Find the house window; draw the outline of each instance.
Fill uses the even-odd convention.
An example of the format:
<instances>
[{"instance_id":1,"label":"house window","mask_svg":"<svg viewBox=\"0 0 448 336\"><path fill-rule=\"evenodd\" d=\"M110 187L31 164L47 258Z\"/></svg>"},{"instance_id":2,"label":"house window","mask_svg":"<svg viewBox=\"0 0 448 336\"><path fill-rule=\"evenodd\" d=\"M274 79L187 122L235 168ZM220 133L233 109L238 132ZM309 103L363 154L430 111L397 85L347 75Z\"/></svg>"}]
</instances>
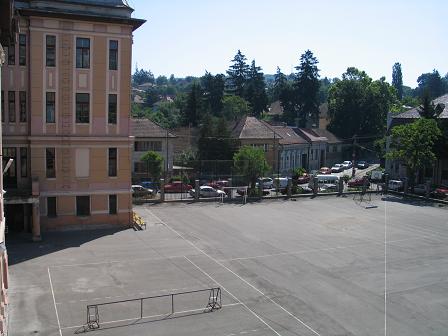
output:
<instances>
[{"instance_id":1,"label":"house window","mask_svg":"<svg viewBox=\"0 0 448 336\"><path fill-rule=\"evenodd\" d=\"M53 217L51 218L57 217L57 206L56 197L47 197L47 217Z\"/></svg>"},{"instance_id":2,"label":"house window","mask_svg":"<svg viewBox=\"0 0 448 336\"><path fill-rule=\"evenodd\" d=\"M16 118L15 107L15 92L13 91L9 91L8 94L8 109L9 122L15 122Z\"/></svg>"},{"instance_id":3,"label":"house window","mask_svg":"<svg viewBox=\"0 0 448 336\"><path fill-rule=\"evenodd\" d=\"M8 48L8 65L15 65L15 45L10 45Z\"/></svg>"},{"instance_id":4,"label":"house window","mask_svg":"<svg viewBox=\"0 0 448 336\"><path fill-rule=\"evenodd\" d=\"M55 156L55 148L46 148L46 177L49 178L54 178L56 177Z\"/></svg>"},{"instance_id":5,"label":"house window","mask_svg":"<svg viewBox=\"0 0 448 336\"><path fill-rule=\"evenodd\" d=\"M152 151L161 152L162 150L162 142L160 141L136 141L134 145L134 150L137 152L141 152Z\"/></svg>"},{"instance_id":6,"label":"house window","mask_svg":"<svg viewBox=\"0 0 448 336\"><path fill-rule=\"evenodd\" d=\"M117 70L118 60L118 41L116 40L110 40L109 43L109 70Z\"/></svg>"},{"instance_id":7,"label":"house window","mask_svg":"<svg viewBox=\"0 0 448 336\"><path fill-rule=\"evenodd\" d=\"M109 214L113 215L116 214L117 214L117 195L109 195Z\"/></svg>"},{"instance_id":8,"label":"house window","mask_svg":"<svg viewBox=\"0 0 448 336\"><path fill-rule=\"evenodd\" d=\"M117 95L115 94L109 94L108 99L109 99L108 106L108 123L111 124L116 124L117 122Z\"/></svg>"},{"instance_id":9,"label":"house window","mask_svg":"<svg viewBox=\"0 0 448 336\"><path fill-rule=\"evenodd\" d=\"M46 123L55 123L55 93L53 92L47 92L46 95Z\"/></svg>"},{"instance_id":10,"label":"house window","mask_svg":"<svg viewBox=\"0 0 448 336\"><path fill-rule=\"evenodd\" d=\"M19 65L24 66L26 65L26 35L24 34L19 34Z\"/></svg>"},{"instance_id":11,"label":"house window","mask_svg":"<svg viewBox=\"0 0 448 336\"><path fill-rule=\"evenodd\" d=\"M109 177L116 177L117 175L117 148L109 148L108 153L108 173Z\"/></svg>"},{"instance_id":12,"label":"house window","mask_svg":"<svg viewBox=\"0 0 448 336\"><path fill-rule=\"evenodd\" d=\"M85 217L90 216L90 196L76 196L76 215L81 217Z\"/></svg>"},{"instance_id":13,"label":"house window","mask_svg":"<svg viewBox=\"0 0 448 336\"><path fill-rule=\"evenodd\" d=\"M19 94L19 99L20 117L20 122L26 122L27 120L27 111L26 96L26 92L24 91L20 91Z\"/></svg>"},{"instance_id":14,"label":"house window","mask_svg":"<svg viewBox=\"0 0 448 336\"><path fill-rule=\"evenodd\" d=\"M4 115L5 105L4 92L2 89L1 94L1 122L4 122Z\"/></svg>"},{"instance_id":15,"label":"house window","mask_svg":"<svg viewBox=\"0 0 448 336\"><path fill-rule=\"evenodd\" d=\"M448 180L448 170L442 170L441 177L442 180Z\"/></svg>"},{"instance_id":16,"label":"house window","mask_svg":"<svg viewBox=\"0 0 448 336\"><path fill-rule=\"evenodd\" d=\"M46 66L49 67L55 67L56 61L56 37L52 35L47 35L46 38Z\"/></svg>"},{"instance_id":17,"label":"house window","mask_svg":"<svg viewBox=\"0 0 448 336\"><path fill-rule=\"evenodd\" d=\"M77 93L76 96L76 123L89 123L90 111L90 103L89 94L87 93Z\"/></svg>"},{"instance_id":18,"label":"house window","mask_svg":"<svg viewBox=\"0 0 448 336\"><path fill-rule=\"evenodd\" d=\"M76 38L76 67L78 68L82 68L89 69L90 67L90 39L88 38Z\"/></svg>"},{"instance_id":19,"label":"house window","mask_svg":"<svg viewBox=\"0 0 448 336\"><path fill-rule=\"evenodd\" d=\"M28 153L27 148L23 147L21 147L20 150L20 157L21 173L21 177L27 177L28 173Z\"/></svg>"}]
</instances>

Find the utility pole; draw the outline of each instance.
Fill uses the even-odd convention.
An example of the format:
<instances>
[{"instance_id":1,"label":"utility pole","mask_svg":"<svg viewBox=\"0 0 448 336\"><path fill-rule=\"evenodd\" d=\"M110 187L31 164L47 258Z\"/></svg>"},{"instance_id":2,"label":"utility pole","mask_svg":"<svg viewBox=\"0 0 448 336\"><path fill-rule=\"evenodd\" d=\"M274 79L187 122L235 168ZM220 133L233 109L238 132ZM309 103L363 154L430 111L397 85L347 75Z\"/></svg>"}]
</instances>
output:
<instances>
[{"instance_id":1,"label":"utility pole","mask_svg":"<svg viewBox=\"0 0 448 336\"><path fill-rule=\"evenodd\" d=\"M356 171L355 167L356 149L357 140L357 136L356 133L353 137L353 143L352 160L352 179L355 175Z\"/></svg>"}]
</instances>

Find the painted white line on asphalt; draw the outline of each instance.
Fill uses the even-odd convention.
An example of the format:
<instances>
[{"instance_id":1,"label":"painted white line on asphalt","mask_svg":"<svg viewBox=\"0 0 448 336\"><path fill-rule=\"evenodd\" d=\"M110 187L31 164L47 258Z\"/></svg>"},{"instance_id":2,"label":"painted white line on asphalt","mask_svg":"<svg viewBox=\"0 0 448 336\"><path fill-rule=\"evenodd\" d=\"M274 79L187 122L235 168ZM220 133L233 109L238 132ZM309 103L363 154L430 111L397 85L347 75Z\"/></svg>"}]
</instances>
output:
<instances>
[{"instance_id":1,"label":"painted white line on asphalt","mask_svg":"<svg viewBox=\"0 0 448 336\"><path fill-rule=\"evenodd\" d=\"M203 308L199 308L201 309L195 309L176 312L173 314L170 313L154 315L139 317L124 319L109 321L105 322L101 322L101 325L105 325L124 322L135 321L141 321L147 319L159 318L164 317L167 319L174 316L181 314L185 314L199 312L203 312L207 309ZM61 328L61 330L76 329L81 328L86 326L84 325L78 325L74 326L65 326ZM225 307L230 307L243 305L240 303L231 303L233 304L228 304L222 305L223 309ZM101 330L101 328L97 330Z\"/></svg>"},{"instance_id":2,"label":"painted white line on asphalt","mask_svg":"<svg viewBox=\"0 0 448 336\"><path fill-rule=\"evenodd\" d=\"M55 295L54 293L52 281L49 267L46 269L48 270L48 274L49 278L51 291L54 305L57 321L58 325L59 335L62 336L61 326L60 322L57 308L56 304Z\"/></svg>"},{"instance_id":3,"label":"painted white line on asphalt","mask_svg":"<svg viewBox=\"0 0 448 336\"><path fill-rule=\"evenodd\" d=\"M241 304L252 314L278 336L282 336L278 332L265 321L245 304L233 294L211 276L187 257L184 258L188 260L188 261L205 275L209 278L219 286L225 291L234 299L239 303Z\"/></svg>"},{"instance_id":4,"label":"painted white line on asphalt","mask_svg":"<svg viewBox=\"0 0 448 336\"><path fill-rule=\"evenodd\" d=\"M143 209L150 215L159 220L162 224L168 228L182 239L188 243L198 251L231 273L236 277L259 293L265 298L270 301L302 325L304 326L314 334L318 336L321 336L317 331L300 319L278 303L269 297L260 290L239 275L226 266L216 259L211 256L194 244L194 243L187 239L181 234L167 224L154 214L149 209L145 208Z\"/></svg>"}]
</instances>

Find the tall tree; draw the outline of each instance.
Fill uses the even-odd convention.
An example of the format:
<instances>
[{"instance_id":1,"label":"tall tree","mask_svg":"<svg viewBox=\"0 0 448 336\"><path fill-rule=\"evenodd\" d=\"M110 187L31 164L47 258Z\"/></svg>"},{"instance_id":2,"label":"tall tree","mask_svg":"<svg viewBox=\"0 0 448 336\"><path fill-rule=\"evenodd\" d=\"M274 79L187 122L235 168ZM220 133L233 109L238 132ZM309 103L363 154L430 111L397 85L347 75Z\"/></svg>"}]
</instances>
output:
<instances>
[{"instance_id":1,"label":"tall tree","mask_svg":"<svg viewBox=\"0 0 448 336\"><path fill-rule=\"evenodd\" d=\"M267 109L268 99L266 91L266 85L263 72L261 71L261 67L256 66L255 60L253 60L248 74L246 87L245 94L246 100L251 104L253 115L259 118L263 112Z\"/></svg>"},{"instance_id":2,"label":"tall tree","mask_svg":"<svg viewBox=\"0 0 448 336\"><path fill-rule=\"evenodd\" d=\"M436 160L436 156L433 150L435 143L442 134L435 120L431 119L422 118L410 124L396 126L391 130L392 140L390 147L390 151L386 154L386 158L400 160L405 164L407 171L407 175L412 190L415 180L416 172L421 169L425 168Z\"/></svg>"},{"instance_id":3,"label":"tall tree","mask_svg":"<svg viewBox=\"0 0 448 336\"><path fill-rule=\"evenodd\" d=\"M190 91L187 97L185 109L184 114L184 125L197 126L202 114L202 91L200 86L198 83L194 82L191 87Z\"/></svg>"},{"instance_id":4,"label":"tall tree","mask_svg":"<svg viewBox=\"0 0 448 336\"><path fill-rule=\"evenodd\" d=\"M228 78L227 81L227 92L233 94L237 95L244 98L245 86L249 71L249 65L246 63L247 59L244 54L243 55L239 49L233 60L231 61L232 63L227 71Z\"/></svg>"},{"instance_id":5,"label":"tall tree","mask_svg":"<svg viewBox=\"0 0 448 336\"><path fill-rule=\"evenodd\" d=\"M223 98L223 116L228 120L236 120L251 113L251 108L249 103L245 99L238 96L228 95Z\"/></svg>"},{"instance_id":6,"label":"tall tree","mask_svg":"<svg viewBox=\"0 0 448 336\"><path fill-rule=\"evenodd\" d=\"M393 88L382 78L379 80L373 81L366 73L355 68L348 68L346 72L342 75L342 80L338 81L331 86L329 93L329 108L328 112L330 119L330 123L327 128L341 138L349 138L355 135L372 136L380 136L384 135L385 131L387 115L396 102L396 98Z\"/></svg>"},{"instance_id":7,"label":"tall tree","mask_svg":"<svg viewBox=\"0 0 448 336\"><path fill-rule=\"evenodd\" d=\"M164 159L163 158L159 153L153 151L149 151L147 152L141 156L140 160L144 163L146 164L147 171L153 180L153 181L157 181L159 180L162 173L163 167L163 163Z\"/></svg>"},{"instance_id":8,"label":"tall tree","mask_svg":"<svg viewBox=\"0 0 448 336\"><path fill-rule=\"evenodd\" d=\"M442 95L448 91L448 85L440 75L438 71L434 69L432 73L425 73L419 76L417 80L418 86L415 91L417 96L422 97L425 93L427 91L432 99L436 98Z\"/></svg>"},{"instance_id":9,"label":"tall tree","mask_svg":"<svg viewBox=\"0 0 448 336\"><path fill-rule=\"evenodd\" d=\"M319 80L319 70L317 66L318 62L317 58L313 54L309 49L303 54L301 56L300 61L300 65L296 67L297 72L294 84L297 91L297 99L296 103L298 112L299 126L304 127L318 124L319 114L319 89L320 85Z\"/></svg>"},{"instance_id":10,"label":"tall tree","mask_svg":"<svg viewBox=\"0 0 448 336\"><path fill-rule=\"evenodd\" d=\"M138 67L132 76L132 81L134 85L139 85L145 83L155 83L155 79L154 76L150 70L146 71L142 69L139 70Z\"/></svg>"},{"instance_id":11,"label":"tall tree","mask_svg":"<svg viewBox=\"0 0 448 336\"><path fill-rule=\"evenodd\" d=\"M403 84L402 73L401 64L397 62L393 65L392 76L392 85L395 89L397 94L398 99L401 101L403 98Z\"/></svg>"},{"instance_id":12,"label":"tall tree","mask_svg":"<svg viewBox=\"0 0 448 336\"><path fill-rule=\"evenodd\" d=\"M203 90L203 96L205 108L214 116L219 116L222 114L223 104L224 89L225 83L224 75L218 74L215 76L208 72L206 72L204 76L201 78L201 82Z\"/></svg>"},{"instance_id":13,"label":"tall tree","mask_svg":"<svg viewBox=\"0 0 448 336\"><path fill-rule=\"evenodd\" d=\"M279 67L277 67L277 71L274 78L273 93L272 101L276 101L280 99L280 96L283 90L285 90L286 86L288 85L288 81L287 76L283 73Z\"/></svg>"},{"instance_id":14,"label":"tall tree","mask_svg":"<svg viewBox=\"0 0 448 336\"><path fill-rule=\"evenodd\" d=\"M256 180L270 170L270 168L266 160L265 155L263 149L259 148L254 148L250 146L245 146L240 148L238 152L234 156L234 166L239 174L245 177L250 184L251 188L255 188Z\"/></svg>"}]
</instances>

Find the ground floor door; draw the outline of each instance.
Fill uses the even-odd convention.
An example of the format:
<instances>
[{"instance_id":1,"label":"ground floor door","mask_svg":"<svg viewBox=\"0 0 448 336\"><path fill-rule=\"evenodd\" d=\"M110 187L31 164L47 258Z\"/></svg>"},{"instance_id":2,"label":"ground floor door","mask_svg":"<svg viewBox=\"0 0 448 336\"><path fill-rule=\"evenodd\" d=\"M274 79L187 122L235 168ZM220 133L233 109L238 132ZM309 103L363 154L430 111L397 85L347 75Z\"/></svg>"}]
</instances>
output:
<instances>
[{"instance_id":1,"label":"ground floor door","mask_svg":"<svg viewBox=\"0 0 448 336\"><path fill-rule=\"evenodd\" d=\"M6 224L8 235L16 233L27 233L31 232L31 204L5 204L5 216Z\"/></svg>"}]
</instances>

